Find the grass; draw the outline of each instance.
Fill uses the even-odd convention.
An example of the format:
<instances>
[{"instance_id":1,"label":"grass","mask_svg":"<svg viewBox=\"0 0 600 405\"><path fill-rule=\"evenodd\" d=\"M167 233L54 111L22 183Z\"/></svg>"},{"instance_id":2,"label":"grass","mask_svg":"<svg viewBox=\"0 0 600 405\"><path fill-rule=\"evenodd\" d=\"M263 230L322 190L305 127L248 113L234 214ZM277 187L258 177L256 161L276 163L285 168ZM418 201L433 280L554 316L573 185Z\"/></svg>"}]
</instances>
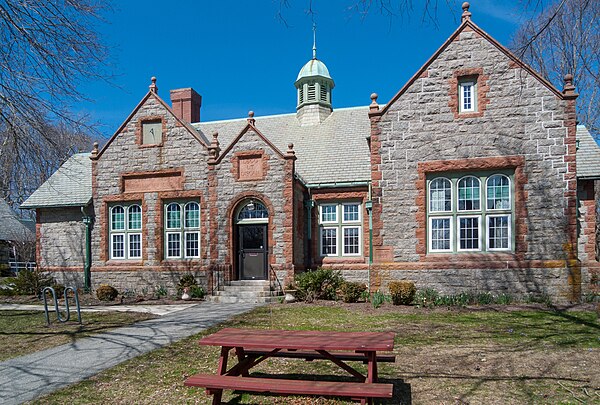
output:
<instances>
[{"instance_id":1,"label":"grass","mask_svg":"<svg viewBox=\"0 0 600 405\"><path fill-rule=\"evenodd\" d=\"M597 360L600 347L600 325L595 312L513 311L453 311L417 309L409 313L356 309L349 306L294 305L262 307L219 326L224 327L334 330L391 331L396 333L396 363L380 363L380 379L394 384L394 399L388 404L471 403L502 404L600 403L600 364ZM218 329L213 328L205 332L131 360L85 381L37 400L36 404L132 403L141 404L167 403L172 404L198 403L209 404L211 400L202 389L186 388L182 383L190 374L215 372L218 358L218 347L199 347L197 339ZM257 373L285 374L289 376L304 375L344 376L344 372L327 362L305 362L288 359L271 359L256 368ZM352 402L340 399L284 397L244 394L225 391L223 401L228 404L348 404ZM356 368L365 370L360 363Z\"/></svg>"},{"instance_id":2,"label":"grass","mask_svg":"<svg viewBox=\"0 0 600 405\"><path fill-rule=\"evenodd\" d=\"M82 325L77 324L77 313L71 313L71 320L64 324L57 321L55 313L50 314L51 325L47 326L44 311L0 311L0 337L2 341L0 348L0 361L72 342L77 339L95 334L142 320L153 318L152 315L137 313L115 312L106 313L94 312L82 312Z\"/></svg>"}]
</instances>

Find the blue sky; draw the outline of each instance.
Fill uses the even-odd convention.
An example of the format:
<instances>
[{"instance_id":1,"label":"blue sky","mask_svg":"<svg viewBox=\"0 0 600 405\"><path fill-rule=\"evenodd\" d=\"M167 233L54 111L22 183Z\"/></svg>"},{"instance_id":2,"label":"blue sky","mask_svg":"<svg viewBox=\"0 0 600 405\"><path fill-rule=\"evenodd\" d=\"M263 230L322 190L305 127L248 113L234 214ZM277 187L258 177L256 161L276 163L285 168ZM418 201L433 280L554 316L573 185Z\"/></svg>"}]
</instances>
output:
<instances>
[{"instance_id":1,"label":"blue sky","mask_svg":"<svg viewBox=\"0 0 600 405\"><path fill-rule=\"evenodd\" d=\"M300 69L312 56L312 18L306 12L310 0L289 0L290 7L282 9L286 24L277 18L280 0L193 1L123 0L115 2L114 10L106 16L107 23L99 27L101 38L111 48L111 70L116 74L111 84L103 82L86 83L81 89L92 102L79 104L78 112L88 114L99 123L101 133L108 137L112 135L146 93L152 76L156 76L160 96L169 102L169 89L192 87L203 96L201 120L206 121L245 117L250 109L258 116L295 112L296 94L293 84ZM333 91L333 107L337 108L368 105L371 92L378 92L380 104L388 101L453 32L460 23L461 2L438 0L436 23L423 18L422 0L414 0L414 11L391 19L374 8L365 17L349 7L358 0L313 0L314 19L317 25L317 56L327 65L336 85ZM471 4L472 20L506 46L523 17L516 1L472 0Z\"/></svg>"}]
</instances>

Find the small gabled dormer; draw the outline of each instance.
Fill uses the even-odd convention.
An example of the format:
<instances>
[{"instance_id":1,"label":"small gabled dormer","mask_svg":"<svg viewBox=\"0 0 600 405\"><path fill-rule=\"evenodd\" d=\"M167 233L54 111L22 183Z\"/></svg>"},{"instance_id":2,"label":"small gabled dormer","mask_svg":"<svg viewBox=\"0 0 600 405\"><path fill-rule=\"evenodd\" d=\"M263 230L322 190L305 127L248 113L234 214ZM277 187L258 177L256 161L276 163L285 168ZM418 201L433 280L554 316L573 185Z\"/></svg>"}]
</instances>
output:
<instances>
[{"instance_id":1,"label":"small gabled dormer","mask_svg":"<svg viewBox=\"0 0 600 405\"><path fill-rule=\"evenodd\" d=\"M297 90L297 118L302 126L317 125L326 119L332 113L332 105L331 92L334 87L334 83L325 64L316 58L316 38L313 47L313 58L302 67L294 84Z\"/></svg>"}]
</instances>

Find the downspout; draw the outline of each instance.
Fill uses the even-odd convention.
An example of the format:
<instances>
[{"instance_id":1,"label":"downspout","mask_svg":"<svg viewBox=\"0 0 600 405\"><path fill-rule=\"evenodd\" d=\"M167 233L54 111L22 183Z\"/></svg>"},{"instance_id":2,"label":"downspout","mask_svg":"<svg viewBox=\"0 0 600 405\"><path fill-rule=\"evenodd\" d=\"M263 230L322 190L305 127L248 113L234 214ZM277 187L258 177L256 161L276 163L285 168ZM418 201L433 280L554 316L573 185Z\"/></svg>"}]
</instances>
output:
<instances>
[{"instance_id":1,"label":"downspout","mask_svg":"<svg viewBox=\"0 0 600 405\"><path fill-rule=\"evenodd\" d=\"M89 216L85 211L85 206L81 206L82 219L85 226L85 253L84 276L84 292L91 292L91 225L93 221L93 217Z\"/></svg>"}]
</instances>

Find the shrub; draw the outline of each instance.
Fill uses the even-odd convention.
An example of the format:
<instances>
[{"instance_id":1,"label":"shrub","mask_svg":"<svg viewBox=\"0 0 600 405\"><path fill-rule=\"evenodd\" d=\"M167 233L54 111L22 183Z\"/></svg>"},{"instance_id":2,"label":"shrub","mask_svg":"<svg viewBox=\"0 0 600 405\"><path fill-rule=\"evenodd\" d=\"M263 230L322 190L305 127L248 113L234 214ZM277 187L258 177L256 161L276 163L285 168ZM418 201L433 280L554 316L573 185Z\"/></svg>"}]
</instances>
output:
<instances>
[{"instance_id":1,"label":"shrub","mask_svg":"<svg viewBox=\"0 0 600 405\"><path fill-rule=\"evenodd\" d=\"M513 299L512 295L504 293L500 294L495 298L495 303L497 304L504 305L508 305L512 303L514 299Z\"/></svg>"},{"instance_id":2,"label":"shrub","mask_svg":"<svg viewBox=\"0 0 600 405\"><path fill-rule=\"evenodd\" d=\"M96 291L97 298L102 301L112 301L116 299L118 295L118 290L113 287L109 285L103 284L104 285L100 285Z\"/></svg>"},{"instance_id":3,"label":"shrub","mask_svg":"<svg viewBox=\"0 0 600 405\"><path fill-rule=\"evenodd\" d=\"M366 285L358 282L346 282L346 281L341 284L340 289L340 294L344 303L355 303L359 301L363 295L363 294L367 289Z\"/></svg>"},{"instance_id":4,"label":"shrub","mask_svg":"<svg viewBox=\"0 0 600 405\"><path fill-rule=\"evenodd\" d=\"M192 286L191 285L189 294L191 298L195 298L202 299L204 298L206 293L205 292L203 288L201 286L195 285L196 286Z\"/></svg>"},{"instance_id":5,"label":"shrub","mask_svg":"<svg viewBox=\"0 0 600 405\"><path fill-rule=\"evenodd\" d=\"M392 303L395 305L410 305L413 301L416 292L416 288L413 282L409 281L393 281L389 283L388 288L390 292Z\"/></svg>"},{"instance_id":6,"label":"shrub","mask_svg":"<svg viewBox=\"0 0 600 405\"><path fill-rule=\"evenodd\" d=\"M16 277L10 280L14 285L14 289L17 294L26 295L40 295L43 288L50 286L54 283L54 278L43 272L37 269L31 270L24 269L20 271Z\"/></svg>"},{"instance_id":7,"label":"shrub","mask_svg":"<svg viewBox=\"0 0 600 405\"><path fill-rule=\"evenodd\" d=\"M296 276L296 286L298 293L298 297L296 298L309 302L311 302L316 299L321 299L332 300L336 298L336 292L340 287L343 281L343 280L339 271L334 272L334 270L318 268L317 270L304 272Z\"/></svg>"},{"instance_id":8,"label":"shrub","mask_svg":"<svg viewBox=\"0 0 600 405\"><path fill-rule=\"evenodd\" d=\"M185 273L179 280L177 287L177 292L179 296L181 296L184 288L189 287L191 292L192 287L193 287L197 286L197 282L193 274L189 273Z\"/></svg>"}]
</instances>

